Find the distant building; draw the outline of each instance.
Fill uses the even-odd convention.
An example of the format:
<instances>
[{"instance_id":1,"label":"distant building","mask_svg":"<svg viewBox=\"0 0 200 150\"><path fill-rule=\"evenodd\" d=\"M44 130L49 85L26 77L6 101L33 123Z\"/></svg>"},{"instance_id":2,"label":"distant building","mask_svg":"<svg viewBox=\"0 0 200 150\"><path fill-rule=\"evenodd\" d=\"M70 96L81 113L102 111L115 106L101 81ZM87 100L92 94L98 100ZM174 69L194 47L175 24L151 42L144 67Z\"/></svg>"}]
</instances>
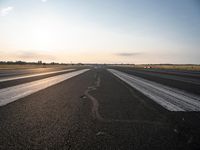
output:
<instances>
[{"instance_id":1,"label":"distant building","mask_svg":"<svg viewBox=\"0 0 200 150\"><path fill-rule=\"evenodd\" d=\"M42 61L38 61L38 64L42 64Z\"/></svg>"},{"instance_id":2,"label":"distant building","mask_svg":"<svg viewBox=\"0 0 200 150\"><path fill-rule=\"evenodd\" d=\"M145 69L149 69L153 67L150 66L144 66Z\"/></svg>"}]
</instances>

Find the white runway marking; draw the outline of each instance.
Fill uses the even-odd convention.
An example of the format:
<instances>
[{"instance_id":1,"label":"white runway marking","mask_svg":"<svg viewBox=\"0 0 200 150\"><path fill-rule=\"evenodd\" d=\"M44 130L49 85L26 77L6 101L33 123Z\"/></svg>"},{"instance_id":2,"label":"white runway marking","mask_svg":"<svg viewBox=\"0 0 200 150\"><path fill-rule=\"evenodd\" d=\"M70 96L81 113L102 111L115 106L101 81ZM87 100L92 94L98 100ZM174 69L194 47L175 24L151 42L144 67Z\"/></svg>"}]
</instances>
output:
<instances>
[{"instance_id":1,"label":"white runway marking","mask_svg":"<svg viewBox=\"0 0 200 150\"><path fill-rule=\"evenodd\" d=\"M90 69L82 69L84 70L80 70L72 72L59 75L43 79L22 84L6 88L0 90L0 106L2 106L17 100L21 98L25 97L36 92L51 86L59 83L63 81L78 75L83 73L89 70Z\"/></svg>"},{"instance_id":2,"label":"white runway marking","mask_svg":"<svg viewBox=\"0 0 200 150\"><path fill-rule=\"evenodd\" d=\"M100 86L101 80L99 76L98 76L97 80L93 86L87 87L89 88L85 91L85 95L91 100L93 105L92 106L92 113L94 118L97 119L102 122L109 123L132 123L136 124L137 123L142 124L155 125L159 125L163 126L168 124L164 124L160 122L144 120L126 120L112 119L108 119L104 117L102 117L99 111L99 103L98 99L93 96L91 96L93 95L89 93L92 91L93 91L97 90Z\"/></svg>"},{"instance_id":3,"label":"white runway marking","mask_svg":"<svg viewBox=\"0 0 200 150\"><path fill-rule=\"evenodd\" d=\"M173 111L200 111L200 96L199 96L184 92L180 90L165 86L148 80L125 73L112 69L108 69L108 71L109 71L116 76L131 86L142 93L156 102L168 110Z\"/></svg>"},{"instance_id":4,"label":"white runway marking","mask_svg":"<svg viewBox=\"0 0 200 150\"><path fill-rule=\"evenodd\" d=\"M14 77L9 77L1 79L0 78L0 82L2 82L14 80L27 78L39 76L43 75L47 75L51 74L64 72L76 70L74 69L68 69L64 70L54 71L42 73L29 75Z\"/></svg>"}]
</instances>

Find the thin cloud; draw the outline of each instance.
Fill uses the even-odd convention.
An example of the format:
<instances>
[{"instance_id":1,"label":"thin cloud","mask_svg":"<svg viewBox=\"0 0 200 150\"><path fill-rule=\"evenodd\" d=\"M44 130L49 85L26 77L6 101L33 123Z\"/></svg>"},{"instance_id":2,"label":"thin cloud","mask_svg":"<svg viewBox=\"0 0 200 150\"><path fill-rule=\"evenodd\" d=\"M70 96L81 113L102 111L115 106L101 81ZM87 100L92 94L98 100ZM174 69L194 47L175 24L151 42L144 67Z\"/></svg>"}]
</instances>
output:
<instances>
[{"instance_id":1,"label":"thin cloud","mask_svg":"<svg viewBox=\"0 0 200 150\"><path fill-rule=\"evenodd\" d=\"M0 14L1 16L5 16L8 15L12 10L13 12L14 7L10 6L9 7L3 8L0 10Z\"/></svg>"},{"instance_id":2,"label":"thin cloud","mask_svg":"<svg viewBox=\"0 0 200 150\"><path fill-rule=\"evenodd\" d=\"M43 59L46 60L44 59L53 60L56 58L54 56L38 52L28 51L18 51L15 55L20 59L24 60L31 59L35 59L35 60L39 59Z\"/></svg>"},{"instance_id":3,"label":"thin cloud","mask_svg":"<svg viewBox=\"0 0 200 150\"><path fill-rule=\"evenodd\" d=\"M47 2L47 0L40 0L43 2Z\"/></svg>"},{"instance_id":4,"label":"thin cloud","mask_svg":"<svg viewBox=\"0 0 200 150\"><path fill-rule=\"evenodd\" d=\"M123 57L130 57L138 55L142 54L141 53L135 52L133 53L116 53L115 55Z\"/></svg>"}]
</instances>

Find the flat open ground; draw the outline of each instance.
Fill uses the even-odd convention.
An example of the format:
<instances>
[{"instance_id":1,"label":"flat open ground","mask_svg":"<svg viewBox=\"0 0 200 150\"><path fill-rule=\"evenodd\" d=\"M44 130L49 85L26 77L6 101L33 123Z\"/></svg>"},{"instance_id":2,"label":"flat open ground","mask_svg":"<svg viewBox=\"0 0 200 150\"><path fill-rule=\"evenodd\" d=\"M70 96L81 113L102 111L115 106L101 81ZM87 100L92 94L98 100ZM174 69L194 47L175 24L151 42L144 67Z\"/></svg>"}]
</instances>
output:
<instances>
[{"instance_id":1,"label":"flat open ground","mask_svg":"<svg viewBox=\"0 0 200 150\"><path fill-rule=\"evenodd\" d=\"M8 70L14 70L29 69L35 69L42 68L40 69L44 68L42 69L49 68L61 68L72 67L76 67L80 65L74 65L68 64L70 65L66 65L62 64L64 65L58 64L0 64L0 70L5 70L3 71Z\"/></svg>"},{"instance_id":2,"label":"flat open ground","mask_svg":"<svg viewBox=\"0 0 200 150\"><path fill-rule=\"evenodd\" d=\"M138 150L145 149L167 149L182 149L180 150L200 149L200 110L197 106L199 105L200 87L200 73L196 71L153 70L137 69L125 67L111 67L107 68L101 67L73 67L71 68L46 70L41 73L47 73L36 75L42 71L26 72L26 71L21 74L17 71L10 70L0 77L0 149L101 149L134 149ZM167 104L174 107L173 111L161 105L169 100L171 101ZM169 90L158 91L166 86ZM107 69L114 69L118 74L115 73ZM137 86L138 82L143 84ZM156 89L150 88L148 87L152 86ZM170 97L173 93L174 98ZM162 103L158 104L159 99ZM0 72L1 75L6 72ZM184 93L175 93L180 91ZM148 96L153 94L154 97ZM121 75L120 79L117 75ZM140 88L144 88L143 92Z\"/></svg>"},{"instance_id":3,"label":"flat open ground","mask_svg":"<svg viewBox=\"0 0 200 150\"><path fill-rule=\"evenodd\" d=\"M147 70L149 66L152 69L173 70L191 71L200 71L200 65L190 64L144 64L130 65L132 64L127 65L123 64L124 65L115 65L113 66L124 67L128 67L141 69L143 68L147 68Z\"/></svg>"}]
</instances>

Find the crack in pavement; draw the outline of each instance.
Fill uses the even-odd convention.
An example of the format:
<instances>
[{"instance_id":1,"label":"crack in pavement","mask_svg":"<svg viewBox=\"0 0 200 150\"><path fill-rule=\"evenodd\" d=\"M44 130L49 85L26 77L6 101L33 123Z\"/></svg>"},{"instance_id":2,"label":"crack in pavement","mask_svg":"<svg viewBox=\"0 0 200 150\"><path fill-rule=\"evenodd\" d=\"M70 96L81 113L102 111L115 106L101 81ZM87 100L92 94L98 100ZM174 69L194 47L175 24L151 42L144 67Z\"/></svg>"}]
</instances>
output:
<instances>
[{"instance_id":1,"label":"crack in pavement","mask_svg":"<svg viewBox=\"0 0 200 150\"><path fill-rule=\"evenodd\" d=\"M133 120L125 120L111 119L107 119L102 117L99 112L99 103L97 99L90 94L90 92L97 90L100 86L101 80L99 76L98 75L96 82L95 80L95 84L92 86L88 87L86 91L84 92L85 96L87 96L92 102L92 112L93 118L105 123L135 123L153 125L165 126L169 124L166 123L164 123L153 121L149 121Z\"/></svg>"}]
</instances>

